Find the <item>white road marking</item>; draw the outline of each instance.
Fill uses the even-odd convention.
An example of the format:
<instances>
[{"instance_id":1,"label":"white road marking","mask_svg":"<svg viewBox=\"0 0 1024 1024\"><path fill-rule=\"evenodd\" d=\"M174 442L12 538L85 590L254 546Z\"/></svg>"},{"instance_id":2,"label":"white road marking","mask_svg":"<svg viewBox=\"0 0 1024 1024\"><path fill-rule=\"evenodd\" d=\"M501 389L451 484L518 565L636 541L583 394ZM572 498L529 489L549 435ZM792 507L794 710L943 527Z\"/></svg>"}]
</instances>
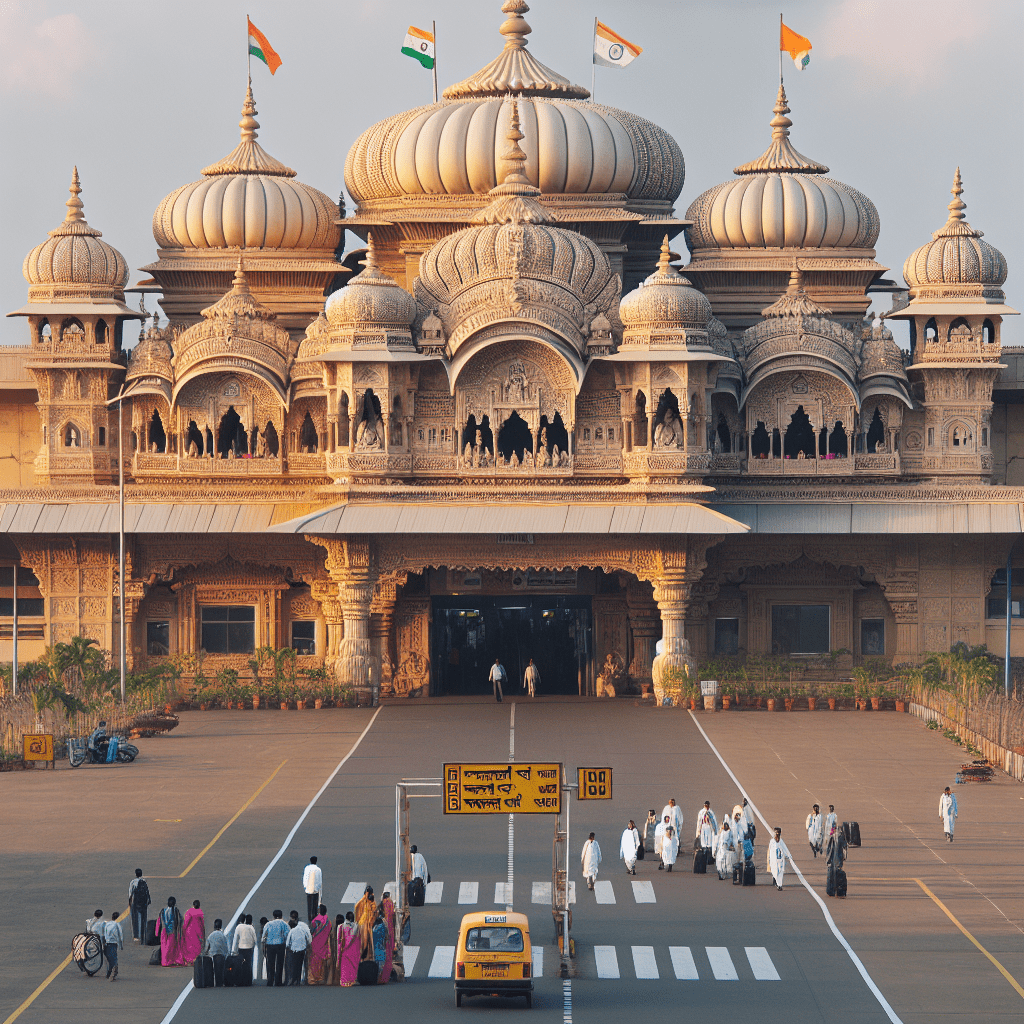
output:
<instances>
[{"instance_id":1,"label":"white road marking","mask_svg":"<svg viewBox=\"0 0 1024 1024\"><path fill-rule=\"evenodd\" d=\"M512 903L512 892L513 888L511 884L504 882L496 882L494 892L494 903L507 905Z\"/></svg>"},{"instance_id":2,"label":"white road marking","mask_svg":"<svg viewBox=\"0 0 1024 1024\"><path fill-rule=\"evenodd\" d=\"M569 890L569 897L568 901L570 905L576 903L576 882L571 880L568 884Z\"/></svg>"},{"instance_id":3,"label":"white road marking","mask_svg":"<svg viewBox=\"0 0 1024 1024\"><path fill-rule=\"evenodd\" d=\"M597 881L595 884L595 896L597 904L615 904L616 900L611 881Z\"/></svg>"},{"instance_id":4,"label":"white road marking","mask_svg":"<svg viewBox=\"0 0 1024 1024\"><path fill-rule=\"evenodd\" d=\"M437 904L441 902L444 884L442 880L438 882L430 882L426 884L424 900L426 904Z\"/></svg>"},{"instance_id":5,"label":"white road marking","mask_svg":"<svg viewBox=\"0 0 1024 1024\"><path fill-rule=\"evenodd\" d=\"M730 955L726 947L705 947L712 971L716 980L738 980L738 975Z\"/></svg>"},{"instance_id":6,"label":"white road marking","mask_svg":"<svg viewBox=\"0 0 1024 1024\"><path fill-rule=\"evenodd\" d=\"M682 946L670 946L669 951L676 980L700 980L692 953L689 947Z\"/></svg>"},{"instance_id":7,"label":"white road marking","mask_svg":"<svg viewBox=\"0 0 1024 1024\"><path fill-rule=\"evenodd\" d=\"M470 904L476 904L478 900L479 882L470 882L462 881L460 885L458 900L459 905Z\"/></svg>"},{"instance_id":8,"label":"white road marking","mask_svg":"<svg viewBox=\"0 0 1024 1024\"><path fill-rule=\"evenodd\" d=\"M620 975L615 946L595 945L594 952L598 978L605 979L619 979Z\"/></svg>"},{"instance_id":9,"label":"white road marking","mask_svg":"<svg viewBox=\"0 0 1024 1024\"><path fill-rule=\"evenodd\" d=\"M403 946L403 952L405 975L407 978L412 975L420 950L420 946Z\"/></svg>"},{"instance_id":10,"label":"white road marking","mask_svg":"<svg viewBox=\"0 0 1024 1024\"><path fill-rule=\"evenodd\" d=\"M428 978L450 978L452 974L455 951L455 946L435 946L432 961L428 973Z\"/></svg>"},{"instance_id":11,"label":"white road marking","mask_svg":"<svg viewBox=\"0 0 1024 1024\"><path fill-rule=\"evenodd\" d=\"M763 980L776 981L781 980L780 976L771 959L765 947L745 947L746 954L756 980Z\"/></svg>"},{"instance_id":12,"label":"white road marking","mask_svg":"<svg viewBox=\"0 0 1024 1024\"><path fill-rule=\"evenodd\" d=\"M636 977L641 980L647 979L658 980L660 976L658 969L653 946L635 946L631 947Z\"/></svg>"},{"instance_id":13,"label":"white road marking","mask_svg":"<svg viewBox=\"0 0 1024 1024\"><path fill-rule=\"evenodd\" d=\"M534 881L532 885L531 903L535 904L551 904L551 883Z\"/></svg>"},{"instance_id":14,"label":"white road marking","mask_svg":"<svg viewBox=\"0 0 1024 1024\"><path fill-rule=\"evenodd\" d=\"M544 946L532 946L532 970L534 978L539 978L543 976L544 950Z\"/></svg>"},{"instance_id":15,"label":"white road marking","mask_svg":"<svg viewBox=\"0 0 1024 1024\"><path fill-rule=\"evenodd\" d=\"M634 880L631 882L634 898L636 903L656 903L656 899L652 881L638 881Z\"/></svg>"},{"instance_id":16,"label":"white road marking","mask_svg":"<svg viewBox=\"0 0 1024 1024\"><path fill-rule=\"evenodd\" d=\"M349 882L340 902L344 904L350 903L354 904L360 900L364 894L366 882Z\"/></svg>"}]
</instances>

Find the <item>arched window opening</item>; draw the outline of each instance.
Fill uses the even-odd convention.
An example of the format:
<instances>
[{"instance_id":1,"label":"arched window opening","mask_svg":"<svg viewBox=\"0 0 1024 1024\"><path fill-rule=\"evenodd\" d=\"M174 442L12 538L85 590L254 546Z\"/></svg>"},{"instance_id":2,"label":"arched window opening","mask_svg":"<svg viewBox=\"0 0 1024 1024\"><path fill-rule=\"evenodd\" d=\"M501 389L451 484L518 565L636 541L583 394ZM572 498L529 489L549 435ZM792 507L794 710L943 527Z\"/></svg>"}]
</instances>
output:
<instances>
[{"instance_id":1,"label":"arched window opening","mask_svg":"<svg viewBox=\"0 0 1024 1024\"><path fill-rule=\"evenodd\" d=\"M214 438L212 429L208 427L205 430L206 446L205 451L208 456L213 457L214 451Z\"/></svg>"},{"instance_id":2,"label":"arched window opening","mask_svg":"<svg viewBox=\"0 0 1024 1024\"><path fill-rule=\"evenodd\" d=\"M800 405L792 415L785 433L783 452L786 458L792 459L805 458L815 458L816 450L814 429L802 405Z\"/></svg>"},{"instance_id":3,"label":"arched window opening","mask_svg":"<svg viewBox=\"0 0 1024 1024\"><path fill-rule=\"evenodd\" d=\"M185 450L188 455L195 457L202 456L205 450L204 439L202 434L193 420L190 420L186 433L185 442Z\"/></svg>"},{"instance_id":4,"label":"arched window opening","mask_svg":"<svg viewBox=\"0 0 1024 1024\"><path fill-rule=\"evenodd\" d=\"M848 436L842 421L837 420L828 438L828 454L836 457L845 458L849 454L848 441Z\"/></svg>"},{"instance_id":5,"label":"arched window opening","mask_svg":"<svg viewBox=\"0 0 1024 1024\"><path fill-rule=\"evenodd\" d=\"M61 326L61 332L62 338L75 335L84 336L85 330L81 321L76 318L69 318L64 320Z\"/></svg>"},{"instance_id":6,"label":"arched window opening","mask_svg":"<svg viewBox=\"0 0 1024 1024\"><path fill-rule=\"evenodd\" d=\"M300 451L310 454L316 453L318 446L318 437L315 425L308 409L303 419L299 435L299 441Z\"/></svg>"},{"instance_id":7,"label":"arched window opening","mask_svg":"<svg viewBox=\"0 0 1024 1024\"><path fill-rule=\"evenodd\" d=\"M64 434L64 446L70 448L77 448L81 447L81 433L79 429L72 424L68 424L65 429Z\"/></svg>"},{"instance_id":8,"label":"arched window opening","mask_svg":"<svg viewBox=\"0 0 1024 1024\"><path fill-rule=\"evenodd\" d=\"M98 446L106 446L106 428L101 425L98 429Z\"/></svg>"},{"instance_id":9,"label":"arched window opening","mask_svg":"<svg viewBox=\"0 0 1024 1024\"><path fill-rule=\"evenodd\" d=\"M350 442L349 398L347 392L342 392L339 402L338 417L338 444L347 448Z\"/></svg>"},{"instance_id":10,"label":"arched window opening","mask_svg":"<svg viewBox=\"0 0 1024 1024\"><path fill-rule=\"evenodd\" d=\"M927 443L928 447L934 447L934 428L929 427L927 431Z\"/></svg>"},{"instance_id":11,"label":"arched window opening","mask_svg":"<svg viewBox=\"0 0 1024 1024\"><path fill-rule=\"evenodd\" d=\"M390 444L394 446L403 446L403 424L402 420L403 412L403 407L400 395L395 395L392 407L392 413L390 423Z\"/></svg>"},{"instance_id":12,"label":"arched window opening","mask_svg":"<svg viewBox=\"0 0 1024 1024\"><path fill-rule=\"evenodd\" d=\"M716 430L721 452L726 453L731 453L731 436L728 425L724 414L720 413L718 419Z\"/></svg>"},{"instance_id":13,"label":"arched window opening","mask_svg":"<svg viewBox=\"0 0 1024 1024\"><path fill-rule=\"evenodd\" d=\"M154 409L153 415L148 426L148 450L152 452L163 453L166 451L166 435L158 409Z\"/></svg>"},{"instance_id":14,"label":"arched window opening","mask_svg":"<svg viewBox=\"0 0 1024 1024\"><path fill-rule=\"evenodd\" d=\"M827 426L823 426L817 435L818 451L819 458L824 458L828 453L828 438L829 432Z\"/></svg>"},{"instance_id":15,"label":"arched window opening","mask_svg":"<svg viewBox=\"0 0 1024 1024\"><path fill-rule=\"evenodd\" d=\"M952 321L949 327L949 334L958 333L963 333L964 329L968 332L970 332L970 327L966 319L962 317L959 317Z\"/></svg>"},{"instance_id":16,"label":"arched window opening","mask_svg":"<svg viewBox=\"0 0 1024 1024\"><path fill-rule=\"evenodd\" d=\"M49 342L51 339L51 328L48 320L46 319L41 321L39 328L39 337L41 342Z\"/></svg>"},{"instance_id":17,"label":"arched window opening","mask_svg":"<svg viewBox=\"0 0 1024 1024\"><path fill-rule=\"evenodd\" d=\"M272 457L278 457L279 453L279 438L274 423L268 420L264 433L268 454Z\"/></svg>"},{"instance_id":18,"label":"arched window opening","mask_svg":"<svg viewBox=\"0 0 1024 1024\"><path fill-rule=\"evenodd\" d=\"M221 419L218 430L216 451L222 459L238 456L238 434L241 429L244 438L244 432L239 415L232 404Z\"/></svg>"},{"instance_id":19,"label":"arched window opening","mask_svg":"<svg viewBox=\"0 0 1024 1024\"><path fill-rule=\"evenodd\" d=\"M981 443L983 447L987 447L989 443L988 438L988 428L983 427L981 433Z\"/></svg>"},{"instance_id":20,"label":"arched window opening","mask_svg":"<svg viewBox=\"0 0 1024 1024\"><path fill-rule=\"evenodd\" d=\"M926 345L936 342L938 338L937 326L935 318L930 318L925 325L924 332Z\"/></svg>"},{"instance_id":21,"label":"arched window opening","mask_svg":"<svg viewBox=\"0 0 1024 1024\"><path fill-rule=\"evenodd\" d=\"M994 344L996 340L996 333L993 321L986 319L983 324L982 332L983 334L983 342L987 345Z\"/></svg>"},{"instance_id":22,"label":"arched window opening","mask_svg":"<svg viewBox=\"0 0 1024 1024\"><path fill-rule=\"evenodd\" d=\"M246 439L249 453L256 457L259 450L260 434L258 425L254 425L251 431L248 431Z\"/></svg>"},{"instance_id":23,"label":"arched window opening","mask_svg":"<svg viewBox=\"0 0 1024 1024\"><path fill-rule=\"evenodd\" d=\"M138 436L137 432L133 430L130 435L130 448L132 452L136 452L138 449Z\"/></svg>"},{"instance_id":24,"label":"arched window opening","mask_svg":"<svg viewBox=\"0 0 1024 1024\"><path fill-rule=\"evenodd\" d=\"M878 407L876 407L869 425L866 442L867 446L867 452L872 454L875 453L877 445L885 442L885 428Z\"/></svg>"},{"instance_id":25,"label":"arched window opening","mask_svg":"<svg viewBox=\"0 0 1024 1024\"><path fill-rule=\"evenodd\" d=\"M519 462L523 461L524 453L528 451L532 452L533 440L528 424L521 418L517 412L513 411L499 429L497 442L499 454L506 460L511 460L513 453Z\"/></svg>"},{"instance_id":26,"label":"arched window opening","mask_svg":"<svg viewBox=\"0 0 1024 1024\"><path fill-rule=\"evenodd\" d=\"M489 422L489 417L485 414L478 423L474 414L470 414L462 431L460 449L465 453L465 449L478 449L478 455L483 456L485 452L494 453L494 438Z\"/></svg>"},{"instance_id":27,"label":"arched window opening","mask_svg":"<svg viewBox=\"0 0 1024 1024\"><path fill-rule=\"evenodd\" d=\"M969 447L971 439L971 435L969 430L964 424L957 424L953 426L950 435L950 439L951 447L956 448L965 449Z\"/></svg>"},{"instance_id":28,"label":"arched window opening","mask_svg":"<svg viewBox=\"0 0 1024 1024\"><path fill-rule=\"evenodd\" d=\"M97 345L106 345L107 341L107 326L104 320L101 319L97 321L95 339Z\"/></svg>"},{"instance_id":29,"label":"arched window opening","mask_svg":"<svg viewBox=\"0 0 1024 1024\"><path fill-rule=\"evenodd\" d=\"M568 451L569 438L561 417L560 413L556 413L554 419L549 423L546 416L542 416L540 422L542 438L546 438L546 443L542 440L542 445L548 453L553 455L556 447L560 455Z\"/></svg>"},{"instance_id":30,"label":"arched window opening","mask_svg":"<svg viewBox=\"0 0 1024 1024\"><path fill-rule=\"evenodd\" d=\"M751 439L751 455L755 458L767 458L771 450L771 438L767 430L763 421L758 421L754 432Z\"/></svg>"},{"instance_id":31,"label":"arched window opening","mask_svg":"<svg viewBox=\"0 0 1024 1024\"><path fill-rule=\"evenodd\" d=\"M648 419L646 410L647 402L646 397L642 391L638 391L635 400L635 430L636 444L639 446L646 446L648 442Z\"/></svg>"}]
</instances>

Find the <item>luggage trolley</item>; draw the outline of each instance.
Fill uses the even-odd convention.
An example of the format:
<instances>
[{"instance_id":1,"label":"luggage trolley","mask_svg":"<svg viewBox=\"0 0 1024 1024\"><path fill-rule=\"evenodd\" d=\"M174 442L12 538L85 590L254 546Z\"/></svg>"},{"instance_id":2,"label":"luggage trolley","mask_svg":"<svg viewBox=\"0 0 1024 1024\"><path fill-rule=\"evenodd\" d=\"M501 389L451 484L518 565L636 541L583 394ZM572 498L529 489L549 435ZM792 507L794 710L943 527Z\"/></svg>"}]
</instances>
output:
<instances>
[{"instance_id":1,"label":"luggage trolley","mask_svg":"<svg viewBox=\"0 0 1024 1024\"><path fill-rule=\"evenodd\" d=\"M83 932L74 936L72 940L72 957L80 970L91 977L101 969L104 961L103 943L98 934L90 932Z\"/></svg>"}]
</instances>

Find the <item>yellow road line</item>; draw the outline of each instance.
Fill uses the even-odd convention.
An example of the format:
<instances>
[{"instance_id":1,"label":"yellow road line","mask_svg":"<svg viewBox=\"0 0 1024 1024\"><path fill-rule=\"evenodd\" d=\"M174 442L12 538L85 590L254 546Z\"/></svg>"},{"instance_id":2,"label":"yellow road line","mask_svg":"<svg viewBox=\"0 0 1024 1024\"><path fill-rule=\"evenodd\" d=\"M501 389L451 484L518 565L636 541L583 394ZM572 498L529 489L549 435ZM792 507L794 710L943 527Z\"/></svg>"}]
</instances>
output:
<instances>
[{"instance_id":1,"label":"yellow road line","mask_svg":"<svg viewBox=\"0 0 1024 1024\"><path fill-rule=\"evenodd\" d=\"M214 837L179 876L159 876L184 878L227 830L254 801L287 763L286 758L227 823L220 829ZM27 999L5 1020L2 1024L12 1024L38 997L48 986L72 961L70 953L47 977ZM130 907L120 915L119 920L122 920L130 914Z\"/></svg>"},{"instance_id":2,"label":"yellow road line","mask_svg":"<svg viewBox=\"0 0 1024 1024\"><path fill-rule=\"evenodd\" d=\"M183 879L202 858L215 844L224 833L253 802L274 778L287 762L286 758L227 823L221 828L213 838L178 877Z\"/></svg>"},{"instance_id":3,"label":"yellow road line","mask_svg":"<svg viewBox=\"0 0 1024 1024\"><path fill-rule=\"evenodd\" d=\"M998 970L1022 998L1024 998L1024 989L993 955L968 931L946 906L930 889L920 878L900 878L862 877L858 880L868 881L915 882L939 907L950 920L962 933Z\"/></svg>"}]
</instances>

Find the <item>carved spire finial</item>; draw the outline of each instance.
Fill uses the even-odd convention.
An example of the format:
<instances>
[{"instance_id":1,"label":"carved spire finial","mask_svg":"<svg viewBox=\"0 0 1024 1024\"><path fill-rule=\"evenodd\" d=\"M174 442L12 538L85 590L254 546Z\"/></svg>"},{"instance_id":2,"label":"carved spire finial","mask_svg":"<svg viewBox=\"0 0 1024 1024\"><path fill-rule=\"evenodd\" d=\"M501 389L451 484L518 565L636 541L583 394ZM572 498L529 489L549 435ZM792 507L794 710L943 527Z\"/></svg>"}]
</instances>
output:
<instances>
[{"instance_id":1,"label":"carved spire finial","mask_svg":"<svg viewBox=\"0 0 1024 1024\"><path fill-rule=\"evenodd\" d=\"M669 237L667 234L663 237L658 264L658 273L663 276L669 275L671 269L671 261L672 255L669 246Z\"/></svg>"},{"instance_id":2,"label":"carved spire finial","mask_svg":"<svg viewBox=\"0 0 1024 1024\"><path fill-rule=\"evenodd\" d=\"M240 252L238 259L233 281L233 286L232 290L234 294L248 294L250 291L244 270L243 257Z\"/></svg>"},{"instance_id":3,"label":"carved spire finial","mask_svg":"<svg viewBox=\"0 0 1024 1024\"><path fill-rule=\"evenodd\" d=\"M781 140L788 137L790 133L788 129L792 126L792 121L786 116L791 110L787 101L784 85L780 82L779 88L775 105L773 109L774 116L770 123L772 130L772 139Z\"/></svg>"},{"instance_id":4,"label":"carved spire finial","mask_svg":"<svg viewBox=\"0 0 1024 1024\"><path fill-rule=\"evenodd\" d=\"M967 221L963 212L967 205L961 198L963 191L961 172L958 165L955 172L953 186L951 190L954 199L946 206L949 212L947 222L937 231L933 233L933 240L943 237L961 236L981 238L984 233L972 227Z\"/></svg>"},{"instance_id":5,"label":"carved spire finial","mask_svg":"<svg viewBox=\"0 0 1024 1024\"><path fill-rule=\"evenodd\" d=\"M520 129L520 123L517 100L513 100L510 121L510 127L506 136L509 145L502 155L508 166L502 184L520 184L530 186L525 170L527 156L519 144L525 136Z\"/></svg>"},{"instance_id":6,"label":"carved spire finial","mask_svg":"<svg viewBox=\"0 0 1024 1024\"><path fill-rule=\"evenodd\" d=\"M74 165L72 179L69 189L70 198L65 202L69 212L66 216L66 221L71 222L73 221L84 222L85 219L83 213L84 204L79 198L81 191L80 181L77 166Z\"/></svg>"},{"instance_id":7,"label":"carved spire finial","mask_svg":"<svg viewBox=\"0 0 1024 1024\"><path fill-rule=\"evenodd\" d=\"M362 264L367 270L374 271L379 269L377 261L373 236L372 232L368 232L367 237L367 247Z\"/></svg>"},{"instance_id":8,"label":"carved spire finial","mask_svg":"<svg viewBox=\"0 0 1024 1024\"><path fill-rule=\"evenodd\" d=\"M257 137L257 130L260 126L254 116L257 112L252 91L251 78L249 78L247 86L246 96L243 104L239 126L241 130L241 142L254 142Z\"/></svg>"},{"instance_id":9,"label":"carved spire finial","mask_svg":"<svg viewBox=\"0 0 1024 1024\"><path fill-rule=\"evenodd\" d=\"M787 116L790 110L784 86L780 83L770 125L772 129L772 140L767 150L757 159L734 168L734 173L741 175L768 172L794 172L814 174L825 174L830 170L827 166L804 156L797 151L789 140L790 132L793 122Z\"/></svg>"},{"instance_id":10,"label":"carved spire finial","mask_svg":"<svg viewBox=\"0 0 1024 1024\"><path fill-rule=\"evenodd\" d=\"M532 32L532 28L522 16L530 10L529 5L523 0L505 0L500 10L509 16L499 30L505 38L505 48L510 49L523 49L527 44L526 36Z\"/></svg>"},{"instance_id":11,"label":"carved spire finial","mask_svg":"<svg viewBox=\"0 0 1024 1024\"><path fill-rule=\"evenodd\" d=\"M949 219L961 221L965 219L962 211L966 208L966 204L960 198L963 192L961 173L959 166L956 168L953 186L950 193L955 197L948 205L948 209L951 213Z\"/></svg>"},{"instance_id":12,"label":"carved spire finial","mask_svg":"<svg viewBox=\"0 0 1024 1024\"><path fill-rule=\"evenodd\" d=\"M241 133L240 142L230 154L216 163L204 168L201 173L205 176L247 174L257 174L274 176L295 177L297 173L269 155L260 145L257 140L259 124L255 117L257 113L250 78L247 83L247 88L241 111L241 117L238 123Z\"/></svg>"}]
</instances>

